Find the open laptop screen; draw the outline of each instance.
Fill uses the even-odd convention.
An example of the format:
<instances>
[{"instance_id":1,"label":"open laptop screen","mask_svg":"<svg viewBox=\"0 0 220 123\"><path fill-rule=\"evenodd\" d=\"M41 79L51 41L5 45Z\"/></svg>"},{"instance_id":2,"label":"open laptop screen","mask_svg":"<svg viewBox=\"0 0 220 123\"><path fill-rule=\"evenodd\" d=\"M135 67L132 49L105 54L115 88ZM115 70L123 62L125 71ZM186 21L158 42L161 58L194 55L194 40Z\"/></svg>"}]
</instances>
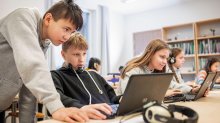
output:
<instances>
[{"instance_id":1,"label":"open laptop screen","mask_svg":"<svg viewBox=\"0 0 220 123\"><path fill-rule=\"evenodd\" d=\"M157 100L160 104L164 98L166 92L168 88L173 77L173 73L154 73L152 74L137 74L133 75L130 77L126 88L122 99L120 103L118 108L117 115L123 115L136 110L140 109L143 105L145 103L148 101Z\"/></svg>"}]
</instances>

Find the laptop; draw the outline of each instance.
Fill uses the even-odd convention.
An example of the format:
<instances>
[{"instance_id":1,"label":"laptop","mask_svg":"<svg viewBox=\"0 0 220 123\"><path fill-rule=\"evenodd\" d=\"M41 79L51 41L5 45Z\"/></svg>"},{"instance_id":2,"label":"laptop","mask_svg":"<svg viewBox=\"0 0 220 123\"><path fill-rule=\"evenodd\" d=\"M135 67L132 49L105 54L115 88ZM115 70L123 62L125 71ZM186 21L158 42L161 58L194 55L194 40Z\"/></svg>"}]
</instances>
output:
<instances>
[{"instance_id":1,"label":"laptop","mask_svg":"<svg viewBox=\"0 0 220 123\"><path fill-rule=\"evenodd\" d=\"M141 111L144 103L155 100L156 101L159 103L161 103L164 98L166 92L168 88L173 77L173 73L154 73L150 74L138 74L132 75L129 79L127 86L123 95L123 97L114 114L114 110L113 113L113 115L119 116L123 115L127 115L136 112Z\"/></svg>"},{"instance_id":2,"label":"laptop","mask_svg":"<svg viewBox=\"0 0 220 123\"><path fill-rule=\"evenodd\" d=\"M210 85L216 74L217 73L209 72L206 78L203 83L202 83L200 88L198 92L197 93L193 95L194 94L185 94L186 100L190 101L193 100L193 101L198 99L202 97L203 97L203 96L205 93L207 89Z\"/></svg>"},{"instance_id":3,"label":"laptop","mask_svg":"<svg viewBox=\"0 0 220 123\"><path fill-rule=\"evenodd\" d=\"M217 71L215 76L210 87L211 91L213 88L220 89L220 84L216 84L216 80L220 77L220 71Z\"/></svg>"}]
</instances>

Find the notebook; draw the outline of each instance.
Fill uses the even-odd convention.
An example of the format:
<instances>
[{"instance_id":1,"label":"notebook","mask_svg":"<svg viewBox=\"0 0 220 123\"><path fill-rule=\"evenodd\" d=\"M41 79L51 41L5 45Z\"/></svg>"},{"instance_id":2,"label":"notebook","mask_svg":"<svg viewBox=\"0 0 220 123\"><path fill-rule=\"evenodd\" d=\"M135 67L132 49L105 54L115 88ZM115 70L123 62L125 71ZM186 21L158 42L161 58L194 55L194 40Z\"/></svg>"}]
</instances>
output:
<instances>
[{"instance_id":1,"label":"notebook","mask_svg":"<svg viewBox=\"0 0 220 123\"><path fill-rule=\"evenodd\" d=\"M154 73L150 74L138 74L132 75L129 79L127 86L123 95L123 97L120 103L116 109L115 114L112 114L118 116L130 114L136 112L141 111L143 104L150 101L155 100L159 102L157 103L161 103L164 98L166 92L168 88L173 77L173 73Z\"/></svg>"},{"instance_id":2,"label":"notebook","mask_svg":"<svg viewBox=\"0 0 220 123\"><path fill-rule=\"evenodd\" d=\"M195 95L191 94L185 94L186 100L196 100L202 97L203 97L203 96L205 93L207 89L211 83L214 78L216 73L210 72L209 72L206 78L202 84L198 92L199 93L193 94Z\"/></svg>"}]
</instances>

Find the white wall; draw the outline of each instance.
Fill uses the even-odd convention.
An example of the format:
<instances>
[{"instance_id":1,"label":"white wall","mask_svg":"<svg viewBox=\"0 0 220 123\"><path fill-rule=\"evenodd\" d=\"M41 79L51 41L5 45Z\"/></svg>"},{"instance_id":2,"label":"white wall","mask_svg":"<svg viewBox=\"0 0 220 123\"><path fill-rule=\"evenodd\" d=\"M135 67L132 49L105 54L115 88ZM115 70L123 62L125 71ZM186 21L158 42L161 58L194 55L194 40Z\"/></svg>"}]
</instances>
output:
<instances>
[{"instance_id":1,"label":"white wall","mask_svg":"<svg viewBox=\"0 0 220 123\"><path fill-rule=\"evenodd\" d=\"M110 53L109 51L110 61L109 60L110 68L109 72L118 72L118 68L121 64L121 59L125 59L124 55L120 53L124 52L122 47L125 42L124 35L124 16L121 14L110 9L109 12L109 33L110 31L109 38L109 47ZM95 4L95 2L92 2L92 3L87 0L78 0L77 3L82 9L85 9L90 10L93 16L91 22L92 20L91 31L91 40L89 44L89 52L90 56L101 58L101 43L100 34L96 32L100 32L100 24L99 19L100 15L98 8L98 4Z\"/></svg>"},{"instance_id":2,"label":"white wall","mask_svg":"<svg viewBox=\"0 0 220 123\"><path fill-rule=\"evenodd\" d=\"M119 65L124 65L127 61L133 57L133 33L143 31L161 28L161 27L191 22L215 18L220 18L220 13L219 15L220 9L220 0L192 0L192 1L178 5L168 7L164 8L141 13L137 14L127 15L123 15L111 10L110 11L110 41L109 45L110 55L110 72L118 72ZM97 38L99 37L98 30L101 27L98 27L99 24L98 19L97 6L96 2L92 2L88 0L77 0L77 2L81 8L85 9L89 9L92 13L93 19L92 17L91 34L91 42L89 45L90 47L89 52L92 54L90 55L101 58L101 40ZM0 9L0 18L4 16L13 10L20 7L35 7L39 8L42 13L44 12L45 4L45 0L21 0L23 1L17 0L1 0Z\"/></svg>"},{"instance_id":3,"label":"white wall","mask_svg":"<svg viewBox=\"0 0 220 123\"><path fill-rule=\"evenodd\" d=\"M124 17L123 15L118 13L114 11L111 11L110 14L110 25L109 48L110 52L109 56L110 62L109 60L110 66L110 72L119 72L118 69L120 65L124 65L120 63L122 63L122 59L124 59L126 58L124 54L124 44L126 44L126 41L124 37L124 21L125 23Z\"/></svg>"},{"instance_id":4,"label":"white wall","mask_svg":"<svg viewBox=\"0 0 220 123\"><path fill-rule=\"evenodd\" d=\"M89 27L90 29L89 39L86 40L89 40L89 50L88 50L91 57L94 57L101 58L101 41L99 33L96 32L100 32L100 18L99 20L100 14L98 8L98 4L95 2L91 2L88 0L77 0L76 2L82 9L90 12L91 16L90 20L91 24Z\"/></svg>"},{"instance_id":5,"label":"white wall","mask_svg":"<svg viewBox=\"0 0 220 123\"><path fill-rule=\"evenodd\" d=\"M1 0L0 9L0 18L4 17L5 16L9 13L16 9L16 8L27 7L35 7L39 9L42 14L44 13L45 9L45 7L44 0Z\"/></svg>"},{"instance_id":6,"label":"white wall","mask_svg":"<svg viewBox=\"0 0 220 123\"><path fill-rule=\"evenodd\" d=\"M123 50L125 51L121 52L121 55L126 55L124 59L120 60L123 62L133 57L133 41L132 36L134 32L138 32L143 31L155 29L160 29L161 27L174 25L192 22L203 20L216 18L220 18L220 9L219 4L220 6L220 0L194 0L189 2L178 5L168 7L156 10L152 10L152 11L140 13L139 14L127 15L125 18L125 22L124 31L126 43L122 44L123 45L119 47L124 47ZM120 64L122 63L117 63Z\"/></svg>"},{"instance_id":7,"label":"white wall","mask_svg":"<svg viewBox=\"0 0 220 123\"><path fill-rule=\"evenodd\" d=\"M167 26L185 23L198 21L208 19L216 18L220 17L219 13L220 9L219 4L220 6L220 0L192 0L194 1L189 1L181 4L168 7L149 11L136 14L127 15L123 15L111 10L110 11L110 40L109 44L110 56L110 72L118 72L118 68L120 65L124 65L127 61L133 57L133 33L136 32L158 29L162 27ZM99 52L102 50L96 46L100 46L100 40L95 37L90 45L90 49L92 54L99 56ZM97 4L89 2L86 0L81 0L76 2L83 8L90 9L96 11ZM92 33L98 37L99 34L95 34L93 29ZM95 27L92 28L98 28L97 26Z\"/></svg>"}]
</instances>

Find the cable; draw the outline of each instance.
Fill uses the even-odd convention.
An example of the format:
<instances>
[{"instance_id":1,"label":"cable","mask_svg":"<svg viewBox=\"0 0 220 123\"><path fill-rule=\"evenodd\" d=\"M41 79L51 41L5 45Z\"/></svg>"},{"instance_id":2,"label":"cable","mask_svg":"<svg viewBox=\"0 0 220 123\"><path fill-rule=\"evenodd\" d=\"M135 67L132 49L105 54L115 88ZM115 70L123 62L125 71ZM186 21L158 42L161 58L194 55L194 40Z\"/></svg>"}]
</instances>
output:
<instances>
[{"instance_id":1,"label":"cable","mask_svg":"<svg viewBox=\"0 0 220 123\"><path fill-rule=\"evenodd\" d=\"M82 84L84 88L87 92L89 96L89 104L91 104L91 100L92 98L90 93L86 87L85 86L83 82L79 76L78 76L77 72L73 69L77 77L80 81Z\"/></svg>"},{"instance_id":2,"label":"cable","mask_svg":"<svg viewBox=\"0 0 220 123\"><path fill-rule=\"evenodd\" d=\"M97 84L89 72L85 70L88 74L92 80L93 82L96 86L99 91L100 94L103 94L103 91L99 88Z\"/></svg>"},{"instance_id":3,"label":"cable","mask_svg":"<svg viewBox=\"0 0 220 123\"><path fill-rule=\"evenodd\" d=\"M121 123L134 117L140 114L141 112L126 118L126 119L124 119L125 117L126 116L131 114L142 110L144 108L141 107L136 109L135 109L123 115L119 121L119 123Z\"/></svg>"}]
</instances>

